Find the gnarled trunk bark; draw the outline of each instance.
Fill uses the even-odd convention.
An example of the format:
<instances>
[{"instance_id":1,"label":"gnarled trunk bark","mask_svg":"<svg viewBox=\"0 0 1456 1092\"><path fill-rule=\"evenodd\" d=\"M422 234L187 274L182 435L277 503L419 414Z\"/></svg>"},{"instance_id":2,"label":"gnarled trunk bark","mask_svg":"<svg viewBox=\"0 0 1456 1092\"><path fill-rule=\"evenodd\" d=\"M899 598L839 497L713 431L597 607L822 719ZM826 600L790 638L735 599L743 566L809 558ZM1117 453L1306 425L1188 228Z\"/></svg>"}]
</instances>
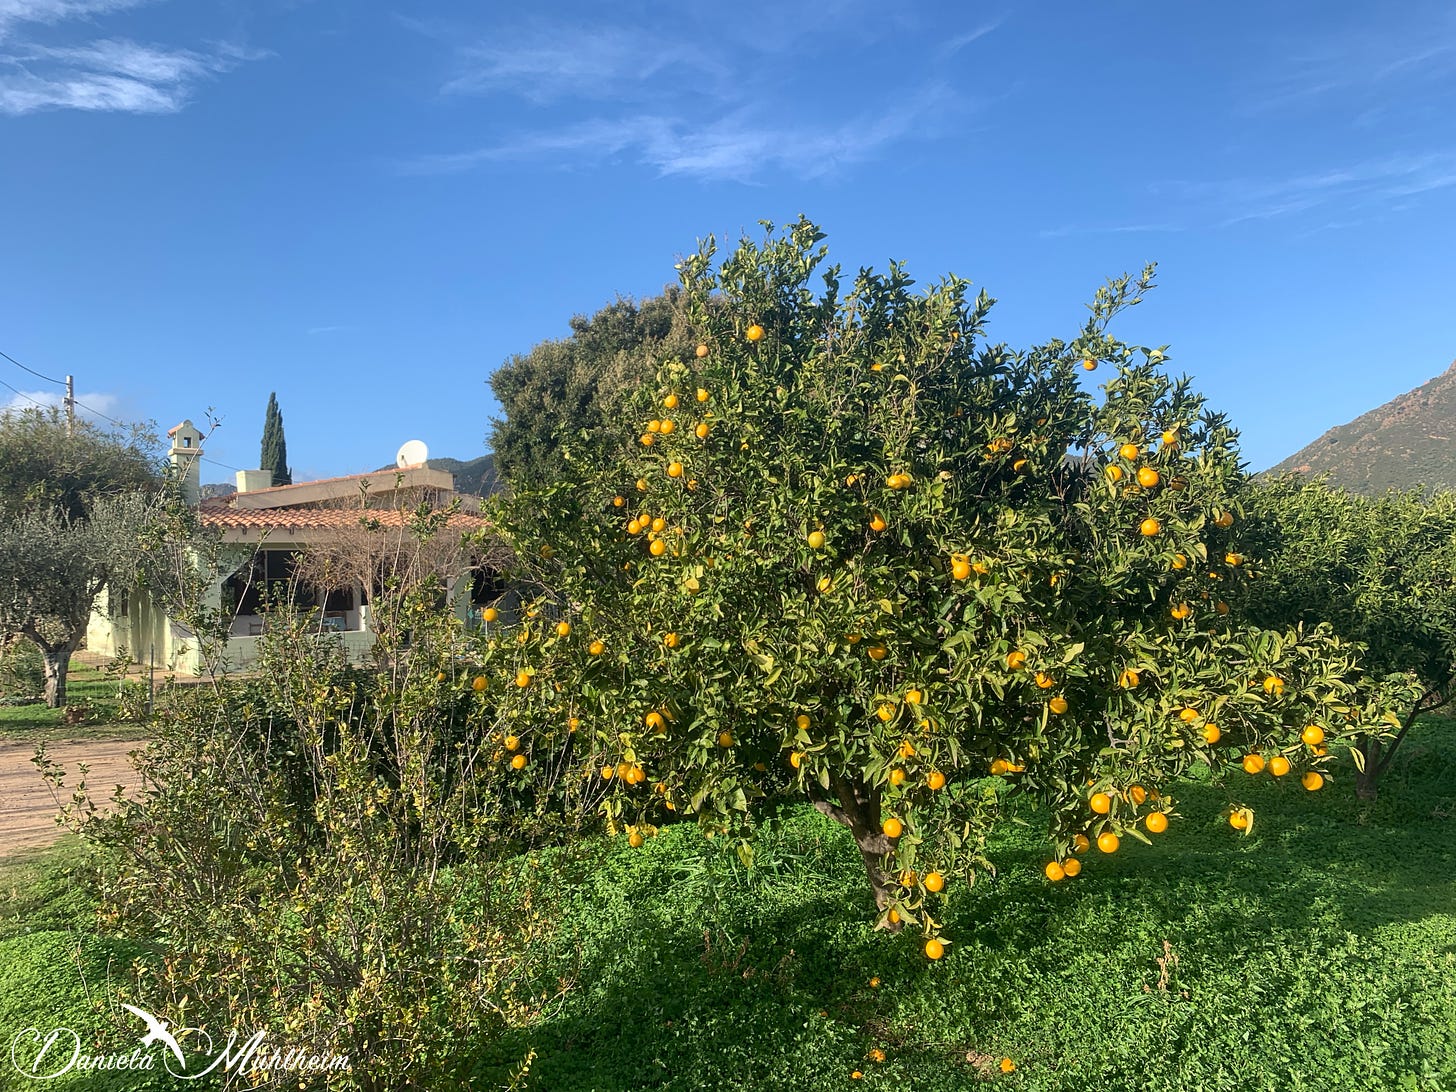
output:
<instances>
[{"instance_id":1,"label":"gnarled trunk bark","mask_svg":"<svg viewBox=\"0 0 1456 1092\"><path fill-rule=\"evenodd\" d=\"M79 634L63 642L52 643L41 640L33 634L27 633L28 637L36 644L42 654L45 680L44 699L49 708L62 708L66 703L67 676L70 658L82 641Z\"/></svg>"},{"instance_id":2,"label":"gnarled trunk bark","mask_svg":"<svg viewBox=\"0 0 1456 1092\"><path fill-rule=\"evenodd\" d=\"M859 782L831 776L830 787L834 800L814 793L812 799L817 810L849 829L860 852L877 909L883 912L894 902L894 887L879 865L880 858L893 849L893 842L881 830L881 801L879 792ZM888 924L891 930L898 931L902 926L901 921Z\"/></svg>"}]
</instances>

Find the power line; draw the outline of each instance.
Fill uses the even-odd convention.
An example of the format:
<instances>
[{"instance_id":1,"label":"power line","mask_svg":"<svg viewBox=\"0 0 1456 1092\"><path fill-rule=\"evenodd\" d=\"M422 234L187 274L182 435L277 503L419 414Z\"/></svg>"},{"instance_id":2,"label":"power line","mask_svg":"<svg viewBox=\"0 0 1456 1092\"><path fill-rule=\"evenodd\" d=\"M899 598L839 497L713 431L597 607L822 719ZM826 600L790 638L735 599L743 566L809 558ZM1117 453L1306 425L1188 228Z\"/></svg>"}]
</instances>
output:
<instances>
[{"instance_id":1,"label":"power line","mask_svg":"<svg viewBox=\"0 0 1456 1092\"><path fill-rule=\"evenodd\" d=\"M0 352L0 356L11 363L25 371L42 379L60 386L64 386L63 381L57 380L51 377L47 376L24 364L15 359L4 352Z\"/></svg>"},{"instance_id":2,"label":"power line","mask_svg":"<svg viewBox=\"0 0 1456 1092\"><path fill-rule=\"evenodd\" d=\"M74 405L119 427L125 428L126 426L121 422L104 414L97 410L82 403L78 400L73 398L72 401Z\"/></svg>"},{"instance_id":3,"label":"power line","mask_svg":"<svg viewBox=\"0 0 1456 1092\"><path fill-rule=\"evenodd\" d=\"M46 403L41 402L8 383L0 379L0 385L8 389L18 396L43 409L53 409L54 407Z\"/></svg>"}]
</instances>

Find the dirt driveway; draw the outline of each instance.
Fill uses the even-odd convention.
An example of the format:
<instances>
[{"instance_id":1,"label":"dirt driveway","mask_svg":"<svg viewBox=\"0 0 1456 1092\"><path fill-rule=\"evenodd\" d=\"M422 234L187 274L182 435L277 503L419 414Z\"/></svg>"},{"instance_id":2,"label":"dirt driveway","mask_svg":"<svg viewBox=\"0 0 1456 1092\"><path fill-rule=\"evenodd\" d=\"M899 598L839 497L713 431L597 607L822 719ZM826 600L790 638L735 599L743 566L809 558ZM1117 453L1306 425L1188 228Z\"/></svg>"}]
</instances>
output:
<instances>
[{"instance_id":1,"label":"dirt driveway","mask_svg":"<svg viewBox=\"0 0 1456 1092\"><path fill-rule=\"evenodd\" d=\"M57 808L50 789L31 760L36 749L33 742L0 742L0 856L25 848L46 845L56 840L63 831L54 821ZM138 778L128 759L128 753L144 746L144 740L121 740L54 741L47 744L47 753L63 765L66 771L64 799L79 779L77 764L83 761L89 765L87 784L99 799L109 798L117 784L134 786Z\"/></svg>"}]
</instances>

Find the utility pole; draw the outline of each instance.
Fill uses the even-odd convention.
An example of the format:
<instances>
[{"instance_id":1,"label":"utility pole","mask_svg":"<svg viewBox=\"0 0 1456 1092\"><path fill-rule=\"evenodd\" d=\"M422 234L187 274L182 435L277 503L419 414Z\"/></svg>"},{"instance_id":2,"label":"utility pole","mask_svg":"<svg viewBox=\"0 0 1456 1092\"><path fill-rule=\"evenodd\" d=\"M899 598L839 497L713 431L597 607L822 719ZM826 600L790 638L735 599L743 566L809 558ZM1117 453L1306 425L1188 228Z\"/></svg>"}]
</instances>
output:
<instances>
[{"instance_id":1,"label":"utility pole","mask_svg":"<svg viewBox=\"0 0 1456 1092\"><path fill-rule=\"evenodd\" d=\"M68 374L65 378L66 393L64 401L66 411L68 438L74 438L75 415L74 382L73 376Z\"/></svg>"}]
</instances>

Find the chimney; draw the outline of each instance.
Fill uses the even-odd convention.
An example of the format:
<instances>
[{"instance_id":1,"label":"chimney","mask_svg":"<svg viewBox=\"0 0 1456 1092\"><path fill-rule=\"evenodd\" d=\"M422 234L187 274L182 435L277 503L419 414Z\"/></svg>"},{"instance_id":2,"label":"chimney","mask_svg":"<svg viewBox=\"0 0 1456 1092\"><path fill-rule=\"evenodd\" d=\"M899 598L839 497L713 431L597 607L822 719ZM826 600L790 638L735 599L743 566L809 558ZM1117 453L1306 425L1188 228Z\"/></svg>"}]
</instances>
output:
<instances>
[{"instance_id":1,"label":"chimney","mask_svg":"<svg viewBox=\"0 0 1456 1092\"><path fill-rule=\"evenodd\" d=\"M272 470L238 470L236 474L236 482L237 492L241 494L272 487Z\"/></svg>"},{"instance_id":2,"label":"chimney","mask_svg":"<svg viewBox=\"0 0 1456 1092\"><path fill-rule=\"evenodd\" d=\"M200 467L202 434L188 418L171 429L166 433L171 439L170 462L181 489L182 495L187 504L196 505L200 499Z\"/></svg>"}]
</instances>

